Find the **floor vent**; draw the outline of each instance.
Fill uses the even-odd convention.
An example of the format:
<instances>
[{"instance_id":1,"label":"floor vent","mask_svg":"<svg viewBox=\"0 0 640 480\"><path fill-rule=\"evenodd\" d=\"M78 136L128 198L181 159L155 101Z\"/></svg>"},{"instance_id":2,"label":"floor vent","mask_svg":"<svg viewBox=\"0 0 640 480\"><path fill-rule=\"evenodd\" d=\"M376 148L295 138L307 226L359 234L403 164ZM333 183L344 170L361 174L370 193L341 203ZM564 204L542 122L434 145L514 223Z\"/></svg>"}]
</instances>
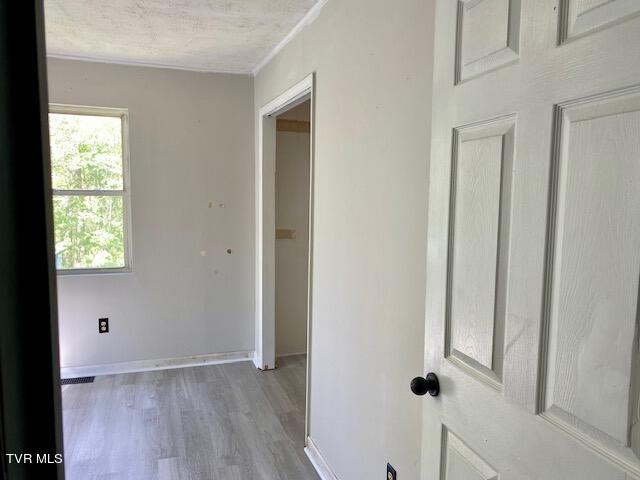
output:
<instances>
[{"instance_id":1,"label":"floor vent","mask_svg":"<svg viewBox=\"0 0 640 480\"><path fill-rule=\"evenodd\" d=\"M80 384L89 383L93 383L95 378L94 376L89 376L91 377L83 377L71 378L61 379L61 385Z\"/></svg>"}]
</instances>

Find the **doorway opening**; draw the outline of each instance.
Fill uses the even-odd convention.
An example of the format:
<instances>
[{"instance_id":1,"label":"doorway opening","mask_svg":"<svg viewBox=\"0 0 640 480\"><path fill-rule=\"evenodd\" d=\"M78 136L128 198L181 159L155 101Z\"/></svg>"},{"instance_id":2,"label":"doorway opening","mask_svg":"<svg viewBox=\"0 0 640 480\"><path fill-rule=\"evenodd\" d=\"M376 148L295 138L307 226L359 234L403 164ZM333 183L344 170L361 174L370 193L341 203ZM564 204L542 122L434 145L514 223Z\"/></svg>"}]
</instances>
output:
<instances>
[{"instance_id":1,"label":"doorway opening","mask_svg":"<svg viewBox=\"0 0 640 480\"><path fill-rule=\"evenodd\" d=\"M312 257L313 239L313 73L260 109L258 113L258 152L256 170L256 348L254 363L259 369L265 370L292 365L298 362L306 362L305 444L309 429L309 401L311 354Z\"/></svg>"},{"instance_id":2,"label":"doorway opening","mask_svg":"<svg viewBox=\"0 0 640 480\"><path fill-rule=\"evenodd\" d=\"M306 359L309 241L310 145L310 99L276 117L275 219L276 223L275 264L275 306L276 358L277 366L283 365L278 359L285 357L291 357L286 363Z\"/></svg>"}]
</instances>

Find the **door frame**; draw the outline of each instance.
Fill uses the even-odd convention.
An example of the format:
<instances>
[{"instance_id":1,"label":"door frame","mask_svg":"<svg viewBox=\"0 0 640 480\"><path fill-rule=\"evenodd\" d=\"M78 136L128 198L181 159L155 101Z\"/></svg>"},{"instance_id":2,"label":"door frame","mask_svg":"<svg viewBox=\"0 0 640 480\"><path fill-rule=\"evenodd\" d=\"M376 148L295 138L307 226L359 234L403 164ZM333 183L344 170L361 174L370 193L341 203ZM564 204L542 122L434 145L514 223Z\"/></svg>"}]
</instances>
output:
<instances>
[{"instance_id":1,"label":"door frame","mask_svg":"<svg viewBox=\"0 0 640 480\"><path fill-rule=\"evenodd\" d=\"M276 367L275 339L275 170L276 116L308 100L311 102L310 126L310 140L309 209L308 287L307 296L307 365L306 385L305 440L308 436L309 414L312 314L313 228L314 194L314 160L315 130L314 111L315 73L310 74L264 105L258 111L256 120L258 133L255 172L255 209L256 213L255 262L255 345L254 365L261 370L268 370Z\"/></svg>"},{"instance_id":2,"label":"door frame","mask_svg":"<svg viewBox=\"0 0 640 480\"><path fill-rule=\"evenodd\" d=\"M58 333L54 255L53 224L48 128L48 103L45 46L44 9L42 0L31 2L0 2L0 122L0 224L3 232L0 238L0 366L0 478L10 480L37 478L64 479L64 466L55 455L63 455L61 399L59 377ZM6 454L48 455L52 463L20 463L9 461Z\"/></svg>"}]
</instances>

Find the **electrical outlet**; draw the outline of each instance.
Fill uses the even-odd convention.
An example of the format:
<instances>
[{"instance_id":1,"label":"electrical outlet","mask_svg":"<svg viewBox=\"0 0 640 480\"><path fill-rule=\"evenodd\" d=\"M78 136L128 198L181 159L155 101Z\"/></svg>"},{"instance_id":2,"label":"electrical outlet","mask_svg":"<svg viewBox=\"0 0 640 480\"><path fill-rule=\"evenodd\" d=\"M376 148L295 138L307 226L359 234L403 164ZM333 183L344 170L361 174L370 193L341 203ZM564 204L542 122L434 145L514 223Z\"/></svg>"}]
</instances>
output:
<instances>
[{"instance_id":1,"label":"electrical outlet","mask_svg":"<svg viewBox=\"0 0 640 480\"><path fill-rule=\"evenodd\" d=\"M109 331L109 318L99 318L98 321L99 333L108 333Z\"/></svg>"},{"instance_id":2,"label":"electrical outlet","mask_svg":"<svg viewBox=\"0 0 640 480\"><path fill-rule=\"evenodd\" d=\"M397 480L397 474L395 469L388 463L387 466L387 480Z\"/></svg>"}]
</instances>

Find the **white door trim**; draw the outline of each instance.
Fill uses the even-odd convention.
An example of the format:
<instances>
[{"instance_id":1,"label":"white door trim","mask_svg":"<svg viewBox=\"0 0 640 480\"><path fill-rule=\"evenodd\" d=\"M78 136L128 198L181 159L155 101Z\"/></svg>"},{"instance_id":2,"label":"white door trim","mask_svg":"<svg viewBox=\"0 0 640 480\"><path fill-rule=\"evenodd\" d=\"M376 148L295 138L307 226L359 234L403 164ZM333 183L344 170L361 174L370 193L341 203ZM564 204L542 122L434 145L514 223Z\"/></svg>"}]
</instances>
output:
<instances>
[{"instance_id":1,"label":"white door trim","mask_svg":"<svg viewBox=\"0 0 640 480\"><path fill-rule=\"evenodd\" d=\"M313 221L314 189L314 147L315 143L314 98L314 74L312 73L260 108L257 115L258 136L255 174L256 248L255 263L255 330L256 334L254 363L258 369L265 370L275 368L276 363L275 342L275 155L276 115L309 99L311 100L311 118L309 200L309 235L307 321L307 366L305 436L309 433L309 404L311 361L311 340L312 326L311 315L312 295Z\"/></svg>"},{"instance_id":2,"label":"white door trim","mask_svg":"<svg viewBox=\"0 0 640 480\"><path fill-rule=\"evenodd\" d=\"M268 136L275 136L275 115L305 100L313 93L313 74L311 74L276 98L259 109L258 116L258 146L256 170L256 259L255 271L256 299L255 305L256 327L256 354L254 360L258 369L270 369L275 367L275 201L275 139ZM313 123L312 121L311 162L311 172L313 172ZM312 198L310 197L310 210L312 207Z\"/></svg>"}]
</instances>

